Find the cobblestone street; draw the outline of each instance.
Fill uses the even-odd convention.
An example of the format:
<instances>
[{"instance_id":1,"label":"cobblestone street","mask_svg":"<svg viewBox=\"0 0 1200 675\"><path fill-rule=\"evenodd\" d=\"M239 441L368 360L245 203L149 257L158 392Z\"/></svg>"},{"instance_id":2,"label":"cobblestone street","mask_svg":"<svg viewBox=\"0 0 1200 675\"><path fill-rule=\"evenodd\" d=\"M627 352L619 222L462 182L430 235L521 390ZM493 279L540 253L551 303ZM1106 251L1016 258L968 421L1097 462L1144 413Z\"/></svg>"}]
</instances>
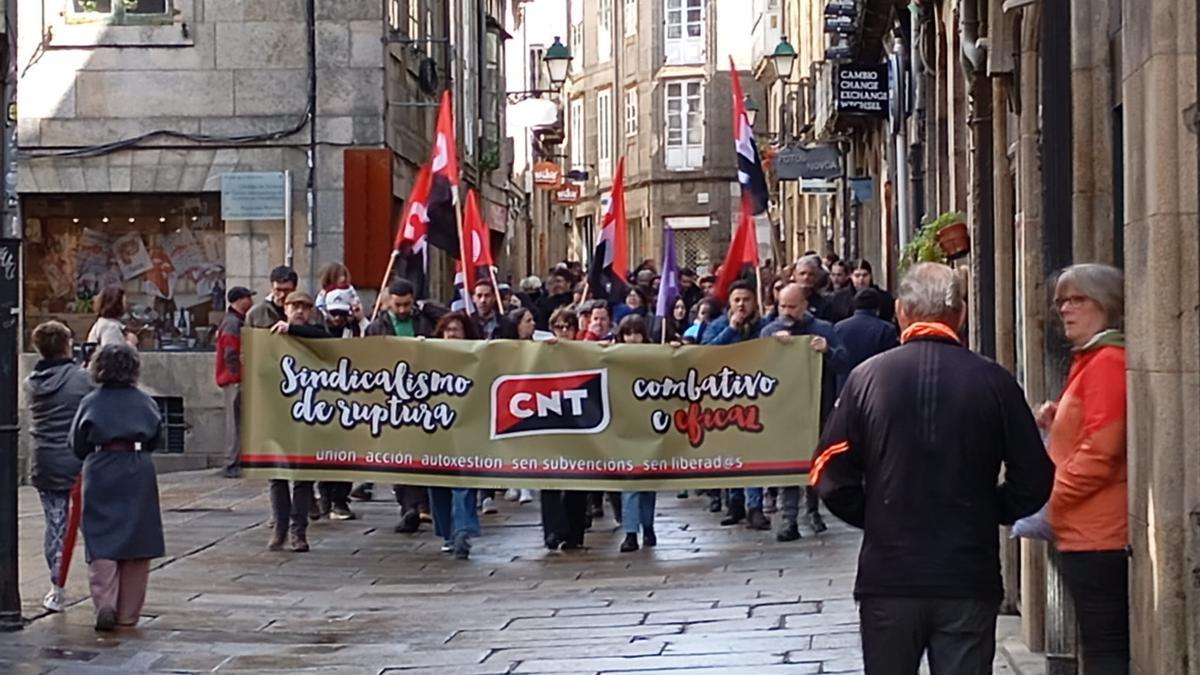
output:
<instances>
[{"instance_id":1,"label":"cobblestone street","mask_svg":"<svg viewBox=\"0 0 1200 675\"><path fill-rule=\"evenodd\" d=\"M702 499L677 500L665 493L659 501L659 548L621 555L610 518L588 536L589 551L553 554L539 547L538 505L501 503L501 515L483 517L485 531L465 563L443 554L427 525L419 535L394 534L395 505L381 501L355 505L361 521L316 523L308 534L314 550L307 554L267 552L267 493L260 481L231 481L195 473L160 476L168 556L156 562L140 627L102 637L94 632L81 543L76 551L68 590L69 608L64 615L46 615L39 604L47 583L41 553L41 518L34 491L21 489L21 574L25 616L34 620L24 631L0 636L0 672L15 673L246 672L400 673L421 674L673 672L706 673L845 673L862 671L856 611L850 594L859 535L838 522L824 535L783 546L770 533L720 527Z\"/></svg>"}]
</instances>

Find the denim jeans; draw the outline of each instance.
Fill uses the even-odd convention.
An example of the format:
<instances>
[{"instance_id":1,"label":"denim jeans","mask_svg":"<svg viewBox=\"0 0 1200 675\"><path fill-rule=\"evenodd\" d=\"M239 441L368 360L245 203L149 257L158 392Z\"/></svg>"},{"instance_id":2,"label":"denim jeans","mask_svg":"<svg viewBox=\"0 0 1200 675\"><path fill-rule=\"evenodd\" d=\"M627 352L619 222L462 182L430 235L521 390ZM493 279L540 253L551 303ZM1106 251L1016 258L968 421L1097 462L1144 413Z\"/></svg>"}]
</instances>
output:
<instances>
[{"instance_id":1,"label":"denim jeans","mask_svg":"<svg viewBox=\"0 0 1200 675\"><path fill-rule=\"evenodd\" d=\"M468 535L477 536L482 533L477 508L476 489L431 487L430 496L435 534L447 542L452 542L458 532L465 531Z\"/></svg>"},{"instance_id":2,"label":"denim jeans","mask_svg":"<svg viewBox=\"0 0 1200 675\"><path fill-rule=\"evenodd\" d=\"M731 504L738 503L743 503L746 509L761 509L763 504L764 488L758 487L753 487L749 488L734 488L729 490L729 501Z\"/></svg>"},{"instance_id":3,"label":"denim jeans","mask_svg":"<svg viewBox=\"0 0 1200 675\"><path fill-rule=\"evenodd\" d=\"M622 508L623 514L622 523L623 531L627 534L637 534L639 526L644 530L653 530L657 493L652 491L642 491L638 492L622 492Z\"/></svg>"}]
</instances>

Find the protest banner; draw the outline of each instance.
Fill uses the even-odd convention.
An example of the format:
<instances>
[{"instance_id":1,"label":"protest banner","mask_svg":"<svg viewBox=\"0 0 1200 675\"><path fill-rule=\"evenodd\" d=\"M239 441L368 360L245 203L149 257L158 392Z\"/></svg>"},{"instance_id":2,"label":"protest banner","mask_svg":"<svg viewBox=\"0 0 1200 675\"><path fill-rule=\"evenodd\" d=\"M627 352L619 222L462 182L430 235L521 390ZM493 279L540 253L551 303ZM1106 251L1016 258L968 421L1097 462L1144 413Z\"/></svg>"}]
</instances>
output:
<instances>
[{"instance_id":1,"label":"protest banner","mask_svg":"<svg viewBox=\"0 0 1200 675\"><path fill-rule=\"evenodd\" d=\"M242 462L249 477L303 480L354 480L452 487L515 487L602 490L651 490L801 484L818 437L821 361L804 336L787 343L762 338L732 346L609 345L575 342L425 340L387 337L332 340L302 340L249 329L243 333Z\"/></svg>"}]
</instances>

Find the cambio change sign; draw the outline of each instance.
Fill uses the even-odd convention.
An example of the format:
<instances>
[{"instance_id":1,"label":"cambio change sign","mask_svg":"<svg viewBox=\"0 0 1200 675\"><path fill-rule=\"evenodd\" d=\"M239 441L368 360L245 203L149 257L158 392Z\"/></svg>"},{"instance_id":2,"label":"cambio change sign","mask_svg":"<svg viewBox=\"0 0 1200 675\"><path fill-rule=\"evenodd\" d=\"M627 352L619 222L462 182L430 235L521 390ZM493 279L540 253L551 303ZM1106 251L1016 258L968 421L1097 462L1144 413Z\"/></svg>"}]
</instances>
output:
<instances>
[{"instance_id":1,"label":"cambio change sign","mask_svg":"<svg viewBox=\"0 0 1200 675\"><path fill-rule=\"evenodd\" d=\"M879 117L887 117L889 107L889 78L887 65L865 65L849 64L838 67L835 85L835 96L836 108L839 113Z\"/></svg>"},{"instance_id":2,"label":"cambio change sign","mask_svg":"<svg viewBox=\"0 0 1200 675\"><path fill-rule=\"evenodd\" d=\"M802 337L787 345L771 338L725 347L646 345L601 345L577 342L419 340L387 337L335 340L300 340L256 330L243 332L243 465L251 476L308 480L363 480L462 487L510 486L602 490L722 487L803 482L817 438L821 360Z\"/></svg>"}]
</instances>

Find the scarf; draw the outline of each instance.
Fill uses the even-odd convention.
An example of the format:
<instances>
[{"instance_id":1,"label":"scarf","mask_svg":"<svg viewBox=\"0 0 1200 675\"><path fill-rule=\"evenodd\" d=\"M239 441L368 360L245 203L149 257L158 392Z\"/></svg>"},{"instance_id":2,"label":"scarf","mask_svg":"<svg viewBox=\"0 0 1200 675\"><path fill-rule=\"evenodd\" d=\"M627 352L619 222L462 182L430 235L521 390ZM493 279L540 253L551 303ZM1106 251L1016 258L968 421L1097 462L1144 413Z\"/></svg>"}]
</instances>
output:
<instances>
[{"instance_id":1,"label":"scarf","mask_svg":"<svg viewBox=\"0 0 1200 675\"><path fill-rule=\"evenodd\" d=\"M902 333L900 339L902 344L909 342L911 339L921 337L939 337L953 340L958 343L962 342L956 331L945 324L937 322L915 322L907 327Z\"/></svg>"}]
</instances>

